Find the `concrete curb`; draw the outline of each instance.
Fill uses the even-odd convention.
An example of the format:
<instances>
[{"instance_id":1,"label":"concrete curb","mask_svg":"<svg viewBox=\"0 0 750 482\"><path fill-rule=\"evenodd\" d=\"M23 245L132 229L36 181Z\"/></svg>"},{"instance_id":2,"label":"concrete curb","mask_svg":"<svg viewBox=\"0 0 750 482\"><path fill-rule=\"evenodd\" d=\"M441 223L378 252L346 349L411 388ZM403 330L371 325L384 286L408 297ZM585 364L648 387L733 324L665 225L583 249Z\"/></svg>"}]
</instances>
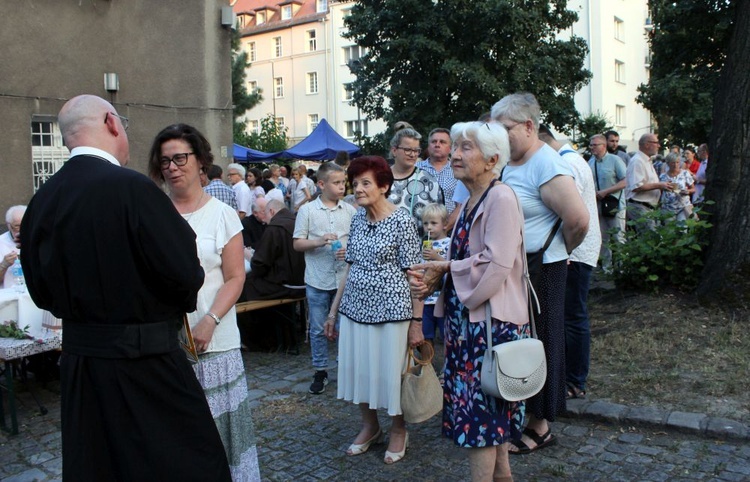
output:
<instances>
[{"instance_id":1,"label":"concrete curb","mask_svg":"<svg viewBox=\"0 0 750 482\"><path fill-rule=\"evenodd\" d=\"M688 412L663 410L656 407L633 407L604 401L588 399L569 399L567 403L567 409L563 415L570 418L588 419L621 424L634 425L671 430L712 438L742 440L750 440L750 428L743 423L729 419L717 417L711 417L705 414Z\"/></svg>"}]
</instances>

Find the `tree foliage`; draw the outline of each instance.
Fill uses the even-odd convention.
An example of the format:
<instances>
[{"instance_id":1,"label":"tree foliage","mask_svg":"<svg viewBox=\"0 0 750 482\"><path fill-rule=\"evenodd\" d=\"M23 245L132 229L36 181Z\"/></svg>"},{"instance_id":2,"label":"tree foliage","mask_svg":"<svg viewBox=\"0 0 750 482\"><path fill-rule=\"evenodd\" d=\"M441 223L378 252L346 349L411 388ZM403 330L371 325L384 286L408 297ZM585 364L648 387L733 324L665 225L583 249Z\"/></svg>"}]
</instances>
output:
<instances>
[{"instance_id":1,"label":"tree foliage","mask_svg":"<svg viewBox=\"0 0 750 482\"><path fill-rule=\"evenodd\" d=\"M566 132L573 128L578 118L573 96L588 80L590 73L582 67L587 48L584 40L579 37L563 40L556 38L556 34L569 28L577 19L577 13L567 9L565 0L358 0L346 20L347 37L366 49L366 53L349 67L358 76L353 85L355 103L370 116L384 118L389 124L404 119L423 132L437 126L450 126L453 122L475 119L489 110L492 104L507 94L522 91L534 92L543 108L545 121Z\"/></svg>"},{"instance_id":2,"label":"tree foliage","mask_svg":"<svg viewBox=\"0 0 750 482\"><path fill-rule=\"evenodd\" d=\"M246 144L241 144L247 147L264 152L277 152L285 150L288 148L287 127L279 125L272 113L268 113L260 122L261 128L259 133L253 133L246 136Z\"/></svg>"},{"instance_id":3,"label":"tree foliage","mask_svg":"<svg viewBox=\"0 0 750 482\"><path fill-rule=\"evenodd\" d=\"M588 115L581 119L577 124L574 138L574 142L580 146L588 146L589 141L592 136L598 134L603 134L613 128L606 116L600 112L596 112Z\"/></svg>"},{"instance_id":4,"label":"tree foliage","mask_svg":"<svg viewBox=\"0 0 750 482\"><path fill-rule=\"evenodd\" d=\"M241 49L240 42L240 36L238 30L233 30L232 37L232 60L231 71L233 114L233 134L234 142L245 146L249 136L246 132L246 121L241 120L241 116L248 110L252 108L262 101L262 97L260 89L251 93L247 91L247 87L245 82L247 70L250 66L246 52Z\"/></svg>"},{"instance_id":5,"label":"tree foliage","mask_svg":"<svg viewBox=\"0 0 750 482\"><path fill-rule=\"evenodd\" d=\"M707 141L711 132L711 113L720 73L725 63L729 40L732 30L732 16L736 2L727 0L648 0L654 28L649 33L652 56L649 82L640 86L637 101L653 113L661 137L684 145L689 142L697 144Z\"/></svg>"}]
</instances>

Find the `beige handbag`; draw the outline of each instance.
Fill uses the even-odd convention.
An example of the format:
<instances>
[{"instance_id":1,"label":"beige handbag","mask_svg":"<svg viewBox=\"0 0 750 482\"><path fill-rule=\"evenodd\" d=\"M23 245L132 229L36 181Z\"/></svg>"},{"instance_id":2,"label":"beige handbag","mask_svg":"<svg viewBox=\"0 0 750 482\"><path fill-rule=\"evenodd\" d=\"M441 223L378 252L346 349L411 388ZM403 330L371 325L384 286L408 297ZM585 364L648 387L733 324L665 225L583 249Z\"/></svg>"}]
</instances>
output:
<instances>
[{"instance_id":1,"label":"beige handbag","mask_svg":"<svg viewBox=\"0 0 750 482\"><path fill-rule=\"evenodd\" d=\"M402 374L401 391L401 407L405 421L411 423L420 423L427 420L442 410L443 404L443 390L431 362L434 356L434 348L429 343L425 343L420 346L421 358L415 358L414 353L414 348L410 348L407 352L407 370Z\"/></svg>"}]
</instances>

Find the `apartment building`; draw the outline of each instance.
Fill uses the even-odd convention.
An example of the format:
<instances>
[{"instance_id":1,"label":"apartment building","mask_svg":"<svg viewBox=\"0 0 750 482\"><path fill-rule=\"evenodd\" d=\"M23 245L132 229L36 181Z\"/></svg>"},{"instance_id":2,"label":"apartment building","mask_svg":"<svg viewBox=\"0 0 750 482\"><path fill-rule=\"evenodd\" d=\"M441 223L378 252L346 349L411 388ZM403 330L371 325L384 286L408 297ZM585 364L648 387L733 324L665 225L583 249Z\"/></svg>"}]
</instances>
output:
<instances>
[{"instance_id":1,"label":"apartment building","mask_svg":"<svg viewBox=\"0 0 750 482\"><path fill-rule=\"evenodd\" d=\"M247 72L247 86L249 90L261 88L263 101L244 115L250 132L259 132L261 119L270 113L286 128L292 145L309 135L323 117L341 135L350 140L354 138L356 130L371 136L386 128L384 121L369 119L351 101L351 91L347 86L355 79L348 67L349 62L355 61L363 52L352 42L343 38L344 19L355 2L329 2L325 0L239 0L233 5L241 37L242 48L247 52L251 66Z\"/></svg>"},{"instance_id":2,"label":"apartment building","mask_svg":"<svg viewBox=\"0 0 750 482\"><path fill-rule=\"evenodd\" d=\"M578 12L580 20L572 27L572 33L586 40L590 50L583 65L594 74L588 84L575 95L575 104L582 117L592 113L600 113L606 116L620 135L620 142L630 150L636 150L639 136L654 128L649 111L636 102L638 85L649 82L650 52L647 35L652 27L648 11L647 0L570 0L567 7Z\"/></svg>"}]
</instances>

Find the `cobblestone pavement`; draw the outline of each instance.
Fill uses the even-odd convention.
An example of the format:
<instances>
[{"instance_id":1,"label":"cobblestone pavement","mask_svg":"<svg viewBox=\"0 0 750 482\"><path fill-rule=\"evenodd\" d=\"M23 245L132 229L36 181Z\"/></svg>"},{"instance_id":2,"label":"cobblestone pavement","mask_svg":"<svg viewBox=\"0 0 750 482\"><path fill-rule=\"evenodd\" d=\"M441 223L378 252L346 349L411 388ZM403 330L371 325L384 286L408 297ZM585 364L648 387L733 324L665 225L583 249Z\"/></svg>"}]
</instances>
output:
<instances>
[{"instance_id":1,"label":"cobblestone pavement","mask_svg":"<svg viewBox=\"0 0 750 482\"><path fill-rule=\"evenodd\" d=\"M464 451L439 435L439 418L435 417L424 424L409 427L411 444L404 460L389 467L382 462L386 445L374 445L367 454L348 458L343 452L359 430L358 407L335 398L335 368L329 370L330 383L325 393L313 396L307 393L312 376L308 345L303 345L301 355L256 353L245 353L248 381L256 407L254 415L263 481L462 481L470 479ZM569 415L552 424L559 443L536 453L510 459L515 481L750 481L750 450L746 427L729 421L710 420L698 414L664 413L653 409L645 410L589 401L571 406ZM14 436L0 433L0 482L61 480L61 459L58 386L52 382L45 390L30 382L31 387L50 412L41 416L27 389L19 394L21 434ZM380 412L380 420L385 431L389 426L388 417Z\"/></svg>"}]
</instances>

